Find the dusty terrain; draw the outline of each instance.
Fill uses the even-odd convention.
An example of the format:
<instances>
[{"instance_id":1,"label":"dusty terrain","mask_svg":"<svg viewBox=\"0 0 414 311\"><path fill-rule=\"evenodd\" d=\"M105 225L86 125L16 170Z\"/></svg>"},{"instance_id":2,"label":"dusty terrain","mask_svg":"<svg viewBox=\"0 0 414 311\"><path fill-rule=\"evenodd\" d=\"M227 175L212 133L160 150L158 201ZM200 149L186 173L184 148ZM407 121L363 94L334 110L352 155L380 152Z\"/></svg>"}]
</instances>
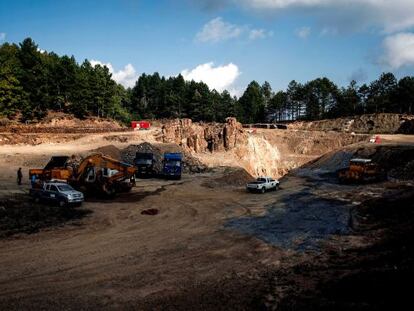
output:
<instances>
[{"instance_id":1,"label":"dusty terrain","mask_svg":"<svg viewBox=\"0 0 414 311\"><path fill-rule=\"evenodd\" d=\"M402 282L413 277L412 202L414 192L410 166L414 144L413 136L385 136L380 146L367 143L369 136L323 132L260 130L246 134L246 141L230 150L204 151L196 152L187 146L161 141L161 127L149 131L93 133L58 142L64 134L57 133L48 143L4 145L0 147L0 225L0 310L41 309L71 310L88 309L187 310L269 309L273 310L350 309L364 310L396 307L410 301ZM151 179L139 180L131 194L123 194L113 200L89 199L75 214L61 214L51 211L55 207L42 207L28 202L27 169L42 166L55 154L85 154L98 149L121 155L126 147L148 142L165 151L178 147L208 167L204 173L184 175L181 181ZM386 168L395 173L389 182L363 185L339 185L334 178L335 169L346 164L350 156L361 154L373 155L388 164L395 155L401 162ZM243 185L246 179L264 173L279 177L289 172L281 181L281 190L262 195L245 193ZM4 224L15 212L31 208L37 212L23 221ZM16 186L15 175L18 166L26 173L23 186ZM150 208L158 211L154 216L141 213ZM27 227L27 219L36 219L36 227Z\"/></svg>"}]
</instances>

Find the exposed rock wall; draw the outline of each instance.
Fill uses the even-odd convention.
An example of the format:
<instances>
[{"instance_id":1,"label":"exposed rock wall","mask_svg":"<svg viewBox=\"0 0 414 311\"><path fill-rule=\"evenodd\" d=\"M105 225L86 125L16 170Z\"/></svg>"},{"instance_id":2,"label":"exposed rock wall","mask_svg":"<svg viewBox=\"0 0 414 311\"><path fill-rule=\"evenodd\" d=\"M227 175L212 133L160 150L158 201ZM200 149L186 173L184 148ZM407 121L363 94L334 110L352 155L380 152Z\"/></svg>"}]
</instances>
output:
<instances>
[{"instance_id":1,"label":"exposed rock wall","mask_svg":"<svg viewBox=\"0 0 414 311\"><path fill-rule=\"evenodd\" d=\"M186 149L196 152L196 153L210 151L210 152L227 151L235 148L240 145L243 145L247 143L247 135L242 126L235 118L227 118L225 124L211 123L193 123L191 119L178 119L167 121L162 127L162 142L167 143L175 143Z\"/></svg>"},{"instance_id":2,"label":"exposed rock wall","mask_svg":"<svg viewBox=\"0 0 414 311\"><path fill-rule=\"evenodd\" d=\"M311 130L326 131L333 131L363 133L371 133L369 134L377 133L390 134L399 133L410 134L414 133L414 127L412 126L414 118L414 115L406 115L386 113L380 113L376 114L369 114L357 116L308 122L295 122L288 125L289 129Z\"/></svg>"}]
</instances>

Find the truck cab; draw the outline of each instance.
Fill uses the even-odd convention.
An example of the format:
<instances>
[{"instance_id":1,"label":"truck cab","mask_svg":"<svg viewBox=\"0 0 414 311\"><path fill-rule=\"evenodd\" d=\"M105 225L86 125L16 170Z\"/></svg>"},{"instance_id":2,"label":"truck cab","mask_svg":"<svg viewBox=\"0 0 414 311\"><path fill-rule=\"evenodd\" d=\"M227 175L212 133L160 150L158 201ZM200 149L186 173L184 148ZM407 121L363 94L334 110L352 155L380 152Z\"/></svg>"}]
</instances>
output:
<instances>
[{"instance_id":1,"label":"truck cab","mask_svg":"<svg viewBox=\"0 0 414 311\"><path fill-rule=\"evenodd\" d=\"M153 153L149 153L137 152L133 162L137 170L136 173L136 177L152 177L154 174L154 157Z\"/></svg>"},{"instance_id":2,"label":"truck cab","mask_svg":"<svg viewBox=\"0 0 414 311\"><path fill-rule=\"evenodd\" d=\"M166 153L164 154L163 167L163 174L165 178L177 179L181 179L182 169L182 154L180 153Z\"/></svg>"}]
</instances>

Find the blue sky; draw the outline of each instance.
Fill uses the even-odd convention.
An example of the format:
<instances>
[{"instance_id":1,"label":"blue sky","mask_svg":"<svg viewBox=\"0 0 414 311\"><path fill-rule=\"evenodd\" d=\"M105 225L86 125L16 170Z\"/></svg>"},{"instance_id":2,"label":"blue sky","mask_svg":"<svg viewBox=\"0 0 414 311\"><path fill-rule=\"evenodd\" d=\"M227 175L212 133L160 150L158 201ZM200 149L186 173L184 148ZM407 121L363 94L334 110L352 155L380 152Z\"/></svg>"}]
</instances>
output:
<instances>
[{"instance_id":1,"label":"blue sky","mask_svg":"<svg viewBox=\"0 0 414 311\"><path fill-rule=\"evenodd\" d=\"M167 76L182 73L188 79L202 80L218 90L228 89L238 95L252 79L260 82L269 81L274 90L285 89L290 80L304 82L325 75L341 86L346 85L353 78L362 83L375 79L384 71L392 71L399 77L413 74L414 56L414 0L268 0L163 0L159 1L127 0L87 1L18 0L12 1L0 0L0 42L20 42L27 37L32 37L42 50L75 56L78 61L85 59L108 65L113 73L114 79L127 86L133 85L138 74L157 72Z\"/></svg>"}]
</instances>

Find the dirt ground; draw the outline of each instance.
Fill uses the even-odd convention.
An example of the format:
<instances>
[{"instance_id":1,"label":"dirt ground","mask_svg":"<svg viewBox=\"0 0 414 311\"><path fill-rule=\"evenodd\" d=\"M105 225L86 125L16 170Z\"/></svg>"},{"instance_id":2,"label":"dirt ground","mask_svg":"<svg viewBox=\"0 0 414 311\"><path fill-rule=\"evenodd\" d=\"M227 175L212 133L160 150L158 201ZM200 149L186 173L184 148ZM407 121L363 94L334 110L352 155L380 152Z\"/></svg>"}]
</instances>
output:
<instances>
[{"instance_id":1,"label":"dirt ground","mask_svg":"<svg viewBox=\"0 0 414 311\"><path fill-rule=\"evenodd\" d=\"M370 310L409 301L408 296L398 278L408 279L413 273L412 224L412 181L397 181L358 186L337 184L318 171L309 174L310 167L290 174L281 179L281 190L260 195L246 193L241 185L224 187L222 181L226 179L228 168L218 168L207 173L184 175L181 181L151 179L139 180L130 194L122 194L113 201L94 199L85 202L82 209L89 211L74 219L69 217L43 226L34 232L18 231L0 239L0 310L33 309L76 310L84 309L181 310L247 310L258 309L281 310L343 309ZM145 141L156 143L156 130L143 132L91 134L66 144L14 145L0 146L0 202L10 200L27 208L28 168L44 166L52 154L84 153L110 144L120 148ZM23 186L16 186L15 173L20 165L26 173ZM379 296L374 291L358 292L354 284L377 285ZM411 145L412 137L397 136L398 144ZM203 154L199 158L211 160L210 164L218 159L213 155ZM143 213L147 209L157 210L154 215ZM221 165L231 166L231 157ZM394 212L393 205L402 207ZM343 294L351 289L351 296ZM388 140L394 143L392 135Z\"/></svg>"}]
</instances>

